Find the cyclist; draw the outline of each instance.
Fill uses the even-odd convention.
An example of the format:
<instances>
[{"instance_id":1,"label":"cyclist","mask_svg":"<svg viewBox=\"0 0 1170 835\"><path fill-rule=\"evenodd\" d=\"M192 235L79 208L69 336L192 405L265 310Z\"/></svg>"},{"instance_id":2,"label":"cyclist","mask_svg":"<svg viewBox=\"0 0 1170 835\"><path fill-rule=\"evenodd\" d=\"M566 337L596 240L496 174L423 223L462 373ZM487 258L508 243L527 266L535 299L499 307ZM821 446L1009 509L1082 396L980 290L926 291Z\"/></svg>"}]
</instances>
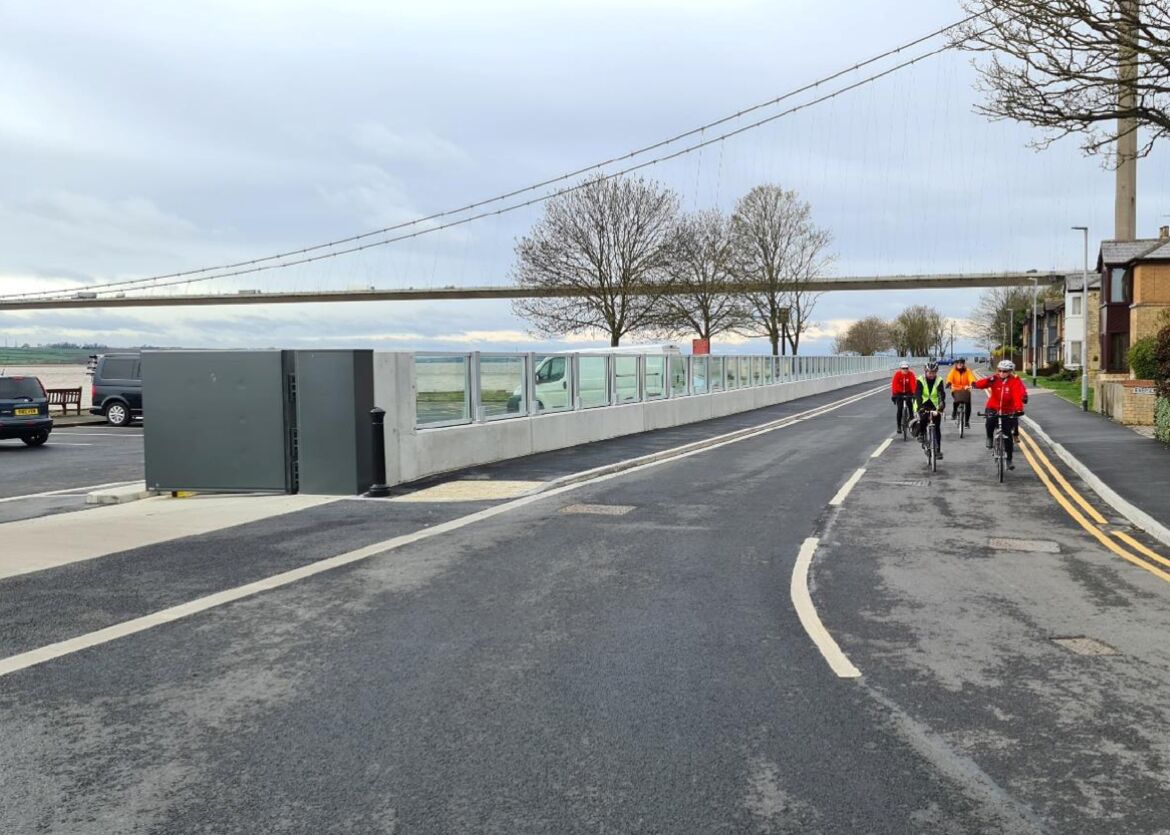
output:
<instances>
[{"instance_id":1,"label":"cyclist","mask_svg":"<svg viewBox=\"0 0 1170 835\"><path fill-rule=\"evenodd\" d=\"M917 382L915 401L918 413L914 425L915 437L925 430L927 420L933 422L936 428L935 444L938 460L943 458L941 447L941 420L945 408L946 398L944 382L938 377L938 362L930 359L925 367L924 378Z\"/></svg>"},{"instance_id":2,"label":"cyclist","mask_svg":"<svg viewBox=\"0 0 1170 835\"><path fill-rule=\"evenodd\" d=\"M946 388L952 389L952 420L957 419L959 403L967 403L966 421L965 426L970 428L971 398L971 388L975 379L974 374L966 367L965 358L960 357L955 362L946 379Z\"/></svg>"},{"instance_id":3,"label":"cyclist","mask_svg":"<svg viewBox=\"0 0 1170 835\"><path fill-rule=\"evenodd\" d=\"M904 360L893 376L891 386L891 401L897 404L896 421L897 428L895 434L900 434L902 425L904 403L908 412L906 416L907 422L910 418L910 400L916 396L917 386L917 379L910 367L909 362Z\"/></svg>"},{"instance_id":4,"label":"cyclist","mask_svg":"<svg viewBox=\"0 0 1170 835\"><path fill-rule=\"evenodd\" d=\"M987 416L986 420L987 448L992 448L997 418L990 412L998 412L1002 417L1002 426L1004 438L1004 448L1008 469L1015 469L1012 462L1013 452L1013 439L1018 431L1018 416L1023 413L1024 405L1029 401L1026 388L1022 380L1014 374L1015 366L1011 360L1003 360L998 365L994 376L979 379L972 385L976 388L988 389Z\"/></svg>"}]
</instances>

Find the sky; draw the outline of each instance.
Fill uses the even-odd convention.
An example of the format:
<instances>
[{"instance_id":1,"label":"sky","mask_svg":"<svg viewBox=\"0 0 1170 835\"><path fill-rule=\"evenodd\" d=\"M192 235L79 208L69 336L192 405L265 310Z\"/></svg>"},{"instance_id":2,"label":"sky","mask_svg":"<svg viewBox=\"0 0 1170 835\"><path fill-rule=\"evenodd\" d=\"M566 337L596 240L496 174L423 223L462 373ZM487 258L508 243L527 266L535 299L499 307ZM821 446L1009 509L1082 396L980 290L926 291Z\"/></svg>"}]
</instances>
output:
<instances>
[{"instance_id":1,"label":"sky","mask_svg":"<svg viewBox=\"0 0 1170 835\"><path fill-rule=\"evenodd\" d=\"M850 0L492 0L367 0L164 3L0 0L0 159L0 294L172 273L297 249L448 210L613 157L789 91L960 19L958 0L892 0L874 5ZM1094 240L1111 236L1113 176L1068 139L1041 153L1028 147L1033 129L979 117L970 55L945 53L865 87L640 173L676 190L683 210L731 209L754 184L773 183L798 191L833 238L834 271L841 275L1078 268L1082 239L1068 227L1089 224ZM0 343L35 344L64 341L202 347L366 347L382 349L543 350L597 345L588 338L535 338L506 302L481 301L0 312ZM515 243L541 216L538 206L315 264L177 288L177 292L509 284ZM821 297L801 352L826 353L848 323L871 313L892 318L908 304L934 304L948 317L965 320L976 306L978 290L830 293ZM1170 215L1170 152L1159 148L1139 169L1139 236L1153 236ZM722 339L715 350L765 352L766 341ZM823 89L858 81L856 72Z\"/></svg>"}]
</instances>

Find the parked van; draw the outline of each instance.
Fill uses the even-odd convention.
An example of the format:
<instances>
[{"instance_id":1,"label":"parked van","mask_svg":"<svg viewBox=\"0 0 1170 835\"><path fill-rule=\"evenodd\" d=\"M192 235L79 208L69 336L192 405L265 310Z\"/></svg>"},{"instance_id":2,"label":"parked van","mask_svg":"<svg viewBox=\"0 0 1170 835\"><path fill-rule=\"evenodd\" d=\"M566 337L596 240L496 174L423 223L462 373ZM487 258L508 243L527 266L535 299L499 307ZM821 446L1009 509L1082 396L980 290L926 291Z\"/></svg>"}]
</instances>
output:
<instances>
[{"instance_id":1,"label":"parked van","mask_svg":"<svg viewBox=\"0 0 1170 835\"><path fill-rule=\"evenodd\" d=\"M598 404L605 401L607 388L605 355L619 355L615 360L615 381L614 404L638 401L638 355L669 357L682 355L679 346L672 343L657 344L625 346L591 349L580 352L578 389L585 404ZM558 354L545 357L534 369L536 410L560 410L570 407L569 368L572 355ZM651 391L662 391L667 373L667 360L664 359L660 373L653 369L647 372L646 388ZM522 390L519 386L508 400L507 407L508 412L518 412L523 398Z\"/></svg>"},{"instance_id":2,"label":"parked van","mask_svg":"<svg viewBox=\"0 0 1170 835\"><path fill-rule=\"evenodd\" d=\"M97 355L93 367L91 414L103 415L110 425L120 427L129 425L133 419L142 418L142 388L140 355L135 353Z\"/></svg>"}]
</instances>

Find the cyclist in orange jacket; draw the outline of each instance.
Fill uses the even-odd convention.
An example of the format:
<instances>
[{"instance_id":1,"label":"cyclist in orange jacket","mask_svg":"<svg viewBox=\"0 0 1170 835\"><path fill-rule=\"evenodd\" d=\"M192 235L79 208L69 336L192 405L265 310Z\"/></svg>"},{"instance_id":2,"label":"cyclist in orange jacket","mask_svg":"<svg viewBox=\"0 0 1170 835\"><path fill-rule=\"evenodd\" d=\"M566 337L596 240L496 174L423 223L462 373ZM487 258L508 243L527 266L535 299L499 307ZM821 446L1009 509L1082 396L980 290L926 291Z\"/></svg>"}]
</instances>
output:
<instances>
[{"instance_id":1,"label":"cyclist in orange jacket","mask_svg":"<svg viewBox=\"0 0 1170 835\"><path fill-rule=\"evenodd\" d=\"M987 438L986 445L988 449L992 448L996 421L995 412L1002 416L1002 425L1004 436L1004 447L1008 469L1015 469L1012 462L1013 450L1013 439L1018 431L1018 416L1023 414L1024 405L1028 402L1027 390L1022 380L1014 374L1015 366L1011 360L1003 360L998 364L995 376L982 378L973 383L975 388L988 390L986 429Z\"/></svg>"},{"instance_id":2,"label":"cyclist in orange jacket","mask_svg":"<svg viewBox=\"0 0 1170 835\"><path fill-rule=\"evenodd\" d=\"M960 357L955 362L948 374L946 380L946 387L952 390L952 420L957 419L959 403L966 403L967 407L965 426L970 428L971 396L970 390L975 380L974 374L966 367L965 358Z\"/></svg>"},{"instance_id":3,"label":"cyclist in orange jacket","mask_svg":"<svg viewBox=\"0 0 1170 835\"><path fill-rule=\"evenodd\" d=\"M902 361L898 370L894 373L891 384L891 401L897 404L896 421L896 435L901 433L901 428L903 424L903 408L907 411L906 419L907 423L913 415L912 401L917 395L918 381L910 366L908 361Z\"/></svg>"}]
</instances>

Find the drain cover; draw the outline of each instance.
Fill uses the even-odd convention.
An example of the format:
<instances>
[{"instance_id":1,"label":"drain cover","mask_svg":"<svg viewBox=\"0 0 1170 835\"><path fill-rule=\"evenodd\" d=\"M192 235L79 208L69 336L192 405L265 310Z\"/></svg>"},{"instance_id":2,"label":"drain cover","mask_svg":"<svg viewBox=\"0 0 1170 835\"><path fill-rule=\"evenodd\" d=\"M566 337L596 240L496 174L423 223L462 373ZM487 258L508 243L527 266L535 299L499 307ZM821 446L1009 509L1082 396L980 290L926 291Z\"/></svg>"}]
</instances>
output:
<instances>
[{"instance_id":1,"label":"drain cover","mask_svg":"<svg viewBox=\"0 0 1170 835\"><path fill-rule=\"evenodd\" d=\"M878 482L881 484L892 486L917 487L927 487L931 484L930 480L903 480L901 481L892 481Z\"/></svg>"},{"instance_id":2,"label":"drain cover","mask_svg":"<svg viewBox=\"0 0 1170 835\"><path fill-rule=\"evenodd\" d=\"M584 514L614 516L621 516L626 514L633 510L635 506L615 505L589 504L575 504L564 507L561 512L567 514Z\"/></svg>"},{"instance_id":3,"label":"drain cover","mask_svg":"<svg viewBox=\"0 0 1170 835\"><path fill-rule=\"evenodd\" d=\"M989 547L996 550L1055 554L1060 552L1060 545L1054 541L1002 538L990 538L988 542Z\"/></svg>"},{"instance_id":4,"label":"drain cover","mask_svg":"<svg viewBox=\"0 0 1170 835\"><path fill-rule=\"evenodd\" d=\"M1050 639L1055 643L1077 654L1087 656L1102 656L1119 655L1118 650L1098 640L1083 636L1071 636L1069 637L1058 637Z\"/></svg>"}]
</instances>

